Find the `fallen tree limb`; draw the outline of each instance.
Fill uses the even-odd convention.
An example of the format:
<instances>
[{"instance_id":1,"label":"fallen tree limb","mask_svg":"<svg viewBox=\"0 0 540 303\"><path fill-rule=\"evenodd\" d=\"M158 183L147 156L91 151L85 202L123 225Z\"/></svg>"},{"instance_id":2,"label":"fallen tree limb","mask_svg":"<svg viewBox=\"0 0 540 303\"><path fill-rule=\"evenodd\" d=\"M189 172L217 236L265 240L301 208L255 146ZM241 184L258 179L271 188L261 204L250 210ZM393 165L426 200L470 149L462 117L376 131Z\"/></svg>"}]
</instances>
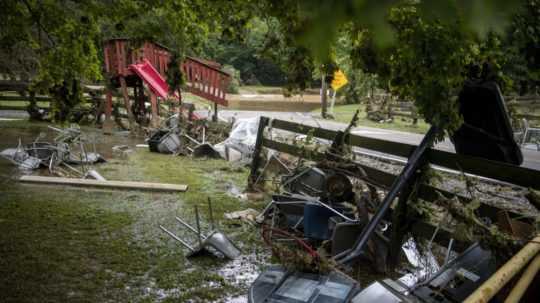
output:
<instances>
[{"instance_id":1,"label":"fallen tree limb","mask_svg":"<svg viewBox=\"0 0 540 303\"><path fill-rule=\"evenodd\" d=\"M86 179L65 178L57 177L31 176L21 176L19 179L20 182L32 183L65 185L82 186L106 188L130 189L134 189L156 191L166 191L183 192L187 190L188 186L183 184L148 183L146 182L122 181L105 181Z\"/></svg>"}]
</instances>

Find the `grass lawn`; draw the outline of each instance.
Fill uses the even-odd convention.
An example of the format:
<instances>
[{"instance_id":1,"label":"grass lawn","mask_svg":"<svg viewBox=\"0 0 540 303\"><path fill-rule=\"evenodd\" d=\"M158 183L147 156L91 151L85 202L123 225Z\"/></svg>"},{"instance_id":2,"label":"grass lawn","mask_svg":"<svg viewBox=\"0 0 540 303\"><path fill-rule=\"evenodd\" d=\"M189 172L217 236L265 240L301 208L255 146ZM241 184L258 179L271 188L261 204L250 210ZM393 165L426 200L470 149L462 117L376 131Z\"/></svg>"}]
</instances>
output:
<instances>
[{"instance_id":1,"label":"grass lawn","mask_svg":"<svg viewBox=\"0 0 540 303\"><path fill-rule=\"evenodd\" d=\"M367 119L364 105L354 104L349 104L347 105L336 105L334 108L334 116L336 121L342 122L348 124L352 118L356 110L360 109L358 124L356 125L361 126L388 129L422 134L426 133L430 126L423 120L419 118L417 125L412 125L411 119L404 119L400 117L396 117L392 123L380 123ZM320 114L320 109L316 109L313 113Z\"/></svg>"},{"instance_id":2,"label":"grass lawn","mask_svg":"<svg viewBox=\"0 0 540 303\"><path fill-rule=\"evenodd\" d=\"M248 284L241 278L247 273L256 273L265 259L258 232L250 225L229 223L223 217L223 213L248 208L262 209L264 202L239 200L226 193L232 185L241 189L245 186L248 172L247 168L235 167L223 160L195 160L190 158L151 153L146 149L134 148L135 143L142 143L142 139L112 136L101 138L97 150L106 156L109 162L94 166L106 179L188 184L189 188L185 193L154 193L138 191L112 190L21 184L11 177L19 172L7 161L0 159L0 289L2 302L199 302L225 301L229 297L245 294ZM194 237L178 225L173 217L180 216L193 223L193 207L197 204L202 212L203 222L207 222L207 197L212 197L214 213L220 227L243 251L242 258L232 261L206 256L189 259L185 258L186 249L159 229L160 224L194 242ZM0 149L16 146L19 137L25 142L33 140L38 132L46 132L49 137L53 135L44 124L26 123L23 128L20 121L1 121L0 128L3 138L0 144ZM129 144L135 151L126 157L112 156L111 147L116 144Z\"/></svg>"}]
</instances>

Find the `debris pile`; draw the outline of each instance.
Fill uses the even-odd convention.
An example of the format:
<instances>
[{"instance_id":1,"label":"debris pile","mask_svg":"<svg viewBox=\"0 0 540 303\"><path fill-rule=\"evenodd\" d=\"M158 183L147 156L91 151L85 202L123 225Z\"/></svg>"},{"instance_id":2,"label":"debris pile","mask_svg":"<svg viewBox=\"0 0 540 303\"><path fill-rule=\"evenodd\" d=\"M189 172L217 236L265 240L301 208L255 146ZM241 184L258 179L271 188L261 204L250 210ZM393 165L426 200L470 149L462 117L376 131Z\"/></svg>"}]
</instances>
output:
<instances>
[{"instance_id":1,"label":"debris pile","mask_svg":"<svg viewBox=\"0 0 540 303\"><path fill-rule=\"evenodd\" d=\"M212 145L228 135L226 130L229 128L226 124L210 122L203 119L187 119L179 114L174 114L164 121L161 127L151 132L148 141L149 151L177 155L190 155L194 157L220 158L220 155Z\"/></svg>"},{"instance_id":2,"label":"debris pile","mask_svg":"<svg viewBox=\"0 0 540 303\"><path fill-rule=\"evenodd\" d=\"M189 119L179 114L175 114L166 119L161 127L151 132L147 141L150 151L154 152L177 155L190 155L194 157L221 158L231 162L237 162L246 165L250 163L252 158L257 135L258 123L258 118L237 119L232 125L221 122L213 122L203 119Z\"/></svg>"},{"instance_id":3,"label":"debris pile","mask_svg":"<svg viewBox=\"0 0 540 303\"><path fill-rule=\"evenodd\" d=\"M271 200L255 220L261 224L261 234L274 255L283 266L271 268L260 276L250 288L249 297L251 303L266 302L375 302L473 302L470 298L490 296L480 301L486 302L499 292L502 297L508 293L499 281L509 282L508 271L514 274L522 268L503 269L526 248L536 247L520 265L524 266L539 252L540 246L533 237L538 232L533 225L538 219L479 202L472 191L466 196L428 185L431 174L429 163L437 153L429 148L442 133L433 125L419 145L412 149L407 146L408 160L396 176L356 162L350 153L352 141L350 131L357 121L358 111L345 131L334 132L334 140L323 149L311 149L296 145L257 138L256 142L267 142L256 146L249 183L252 189L265 189L263 177L270 163L283 158L274 151L269 153L264 167L260 150L265 147L298 156L298 160L279 164L285 168L278 171L280 179ZM452 138L455 142L457 155L438 154L448 161L465 162L473 157L481 157L475 167L461 172L463 176L472 170L483 177L494 177L499 180L509 180L504 176L481 173L494 163L532 175L536 173L517 167L521 162L521 154L504 122L492 116L504 116L504 106L493 106L494 114L475 117L482 111L461 107L467 122ZM460 97L460 103L479 104L465 101L472 99L501 105L500 91L491 84L472 84L465 87ZM354 277L359 273L373 272L379 274L367 288L354 287L344 281L334 282L333 292L326 289L325 285L336 272ZM310 135L311 130L321 138L327 139L332 131L318 128L303 129L303 126L284 121L274 121L273 126L288 131ZM371 142L372 146L385 144L383 140L355 136L356 142ZM498 270L504 272L497 277L497 270L507 259L511 261ZM392 142L387 144L399 149L405 146ZM517 185L528 180L514 178ZM268 126L268 118L261 118L261 122ZM499 132L490 136L491 127ZM529 287L531 279L526 286L534 293L534 287ZM482 121L479 126L471 126L475 122ZM511 259L520 247L525 247ZM264 128L257 133L264 135ZM496 292L488 291L495 286Z\"/></svg>"},{"instance_id":4,"label":"debris pile","mask_svg":"<svg viewBox=\"0 0 540 303\"><path fill-rule=\"evenodd\" d=\"M26 170L33 170L42 167L48 168L51 173L63 176L75 173L80 177L89 176L95 176L97 172L91 172L87 165L101 162L105 162L104 158L95 151L95 145L83 134L78 126L72 125L71 127L62 129L50 126L47 127L57 133L52 142L44 141L45 134L41 133L33 142L27 144L23 144L20 139L17 147L3 150L0 155L12 162L20 168ZM82 170L75 169L72 165L80 165ZM87 150L90 143L93 147L93 152Z\"/></svg>"}]
</instances>

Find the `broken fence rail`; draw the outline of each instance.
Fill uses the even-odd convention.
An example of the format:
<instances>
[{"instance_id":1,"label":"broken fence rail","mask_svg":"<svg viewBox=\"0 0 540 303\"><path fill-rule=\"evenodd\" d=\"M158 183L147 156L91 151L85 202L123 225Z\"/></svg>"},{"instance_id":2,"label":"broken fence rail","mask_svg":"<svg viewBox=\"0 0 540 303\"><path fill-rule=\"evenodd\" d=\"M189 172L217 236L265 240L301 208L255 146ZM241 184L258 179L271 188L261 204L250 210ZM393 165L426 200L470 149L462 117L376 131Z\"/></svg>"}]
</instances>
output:
<instances>
[{"instance_id":1,"label":"broken fence rail","mask_svg":"<svg viewBox=\"0 0 540 303\"><path fill-rule=\"evenodd\" d=\"M427 161L431 164L473 175L497 180L527 188L540 189L540 171L475 157L468 156L432 149L427 149L426 156ZM267 127L307 135L331 141L335 139L337 131L281 120L271 120L263 115L260 119L249 180L256 181L263 163L261 152L264 147L309 160L320 161L326 159L326 155L322 152L307 150L303 147L273 140L264 137L264 132ZM352 134L347 134L344 139L345 144L352 146L397 156L408 158L417 146L408 144L361 136ZM397 176L387 172L352 161L350 162L363 169L367 176L366 181L386 189L390 188ZM456 197L461 201L467 203L471 198L425 184L421 184L417 193L419 198L433 203L439 199L441 194L447 198ZM482 203L477 210L481 216L488 217L494 221L502 210L494 206ZM418 221L413 225L412 230L429 238L437 228L429 223ZM436 242L447 243L452 238L451 232L439 226ZM523 214L507 211L511 218L524 218ZM462 247L467 243L456 243Z\"/></svg>"}]
</instances>

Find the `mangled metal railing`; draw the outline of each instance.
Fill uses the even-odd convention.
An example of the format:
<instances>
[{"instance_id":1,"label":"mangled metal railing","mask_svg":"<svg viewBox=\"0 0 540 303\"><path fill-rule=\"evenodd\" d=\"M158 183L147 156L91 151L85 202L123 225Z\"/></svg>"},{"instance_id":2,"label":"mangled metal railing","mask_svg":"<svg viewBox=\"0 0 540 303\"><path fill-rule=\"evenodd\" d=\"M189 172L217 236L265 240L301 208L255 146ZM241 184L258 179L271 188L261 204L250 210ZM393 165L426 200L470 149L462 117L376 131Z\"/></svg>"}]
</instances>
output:
<instances>
[{"instance_id":1,"label":"mangled metal railing","mask_svg":"<svg viewBox=\"0 0 540 303\"><path fill-rule=\"evenodd\" d=\"M45 133L40 133L32 143L23 145L20 139L17 148L7 149L0 153L1 156L9 160L23 169L36 169L41 166L48 168L51 173L60 172L67 173L59 166L63 166L80 177L86 176L91 169L87 165L105 160L95 151L95 142L89 142L87 138L76 125L68 128L58 128L49 126L47 127L57 133L52 142L45 141ZM93 147L93 152L88 152L85 144L92 143ZM72 164L81 165L81 170L74 168Z\"/></svg>"}]
</instances>

